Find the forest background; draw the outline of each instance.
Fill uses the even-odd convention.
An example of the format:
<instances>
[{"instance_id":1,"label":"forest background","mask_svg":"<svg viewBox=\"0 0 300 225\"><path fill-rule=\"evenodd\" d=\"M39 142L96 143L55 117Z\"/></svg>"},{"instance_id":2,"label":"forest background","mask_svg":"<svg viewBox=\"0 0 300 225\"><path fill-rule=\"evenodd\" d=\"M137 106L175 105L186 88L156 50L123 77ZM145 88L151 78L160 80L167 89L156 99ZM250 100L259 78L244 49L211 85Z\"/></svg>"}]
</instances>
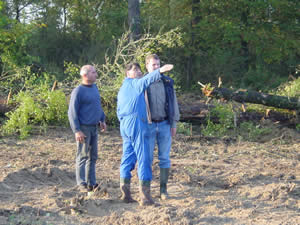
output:
<instances>
[{"instance_id":1,"label":"forest background","mask_svg":"<svg viewBox=\"0 0 300 225\"><path fill-rule=\"evenodd\" d=\"M174 224L300 224L300 37L300 0L58 0L0 0L0 224ZM154 150L152 193L156 205L147 207L139 207L136 203L126 204L120 200L119 167L123 151L116 113L117 93L125 77L124 66L129 62L138 61L145 73L145 56L150 53L157 53L161 59L161 64L170 63L175 65L173 70L166 74L174 79L177 97L181 113L181 120L177 124L177 135L172 141L170 156L172 163L168 184L169 200L161 200L158 196L160 183L158 151ZM96 168L100 191L92 193L80 193L75 183L74 160L76 145L73 132L69 127L67 115L69 97L72 89L80 83L79 68L85 64L94 64L99 75L97 81L108 126L107 132L99 134L99 157ZM228 92L243 93L248 96L263 96L261 104L240 103L236 101L207 98L204 92L213 94L218 88ZM289 104L293 98L294 110L272 107L264 103L269 93L285 99ZM131 189L133 198L139 200L138 173L133 169ZM183 118L187 115L198 119L193 121ZM193 115L192 108L197 108L197 112Z\"/></svg>"},{"instance_id":2,"label":"forest background","mask_svg":"<svg viewBox=\"0 0 300 225\"><path fill-rule=\"evenodd\" d=\"M99 84L105 110L111 123L116 122L115 107L117 91L124 77L124 64L133 61L138 61L144 69L144 57L151 52L160 55L162 63L175 63L175 69L170 75L175 81L176 89L179 94L186 91L200 93L199 80L203 83L217 83L220 76L224 87L242 88L259 91L269 92L292 79L297 80L299 88L300 54L300 2L295 0L139 0L82 0L48 0L44 1L32 0L1 0L0 5L0 96L16 96L10 101L23 105L20 110L6 114L12 122L6 126L5 130L20 130L26 136L30 128L23 130L29 122L49 124L67 121L65 111L67 107L64 98L79 81L79 67L84 64L95 64L99 73ZM50 92L54 80L58 82L61 91ZM297 87L294 96L300 96Z\"/></svg>"}]
</instances>

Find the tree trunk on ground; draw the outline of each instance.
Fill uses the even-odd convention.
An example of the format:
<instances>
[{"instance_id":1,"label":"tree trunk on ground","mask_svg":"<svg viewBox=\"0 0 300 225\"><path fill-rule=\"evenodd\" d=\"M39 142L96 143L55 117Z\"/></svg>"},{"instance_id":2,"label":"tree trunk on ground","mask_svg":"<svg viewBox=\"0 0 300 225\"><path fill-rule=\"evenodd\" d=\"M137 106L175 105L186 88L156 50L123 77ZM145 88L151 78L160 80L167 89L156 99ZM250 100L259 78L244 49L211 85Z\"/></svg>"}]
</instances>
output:
<instances>
[{"instance_id":1,"label":"tree trunk on ground","mask_svg":"<svg viewBox=\"0 0 300 225\"><path fill-rule=\"evenodd\" d=\"M211 109L215 107L214 105L203 103L205 102L195 102L194 103L188 102L178 102L179 106L180 114L180 120L183 121L196 121L203 122L205 119L210 110Z\"/></svg>"},{"instance_id":2,"label":"tree trunk on ground","mask_svg":"<svg viewBox=\"0 0 300 225\"><path fill-rule=\"evenodd\" d=\"M300 98L292 97L288 97L273 95L252 91L239 91L241 90L236 91L225 88L215 88L211 91L207 90L204 87L203 92L206 96L218 98L222 98L226 100L233 100L241 103L245 103L247 102L249 103L260 104L277 108L280 108L294 110L300 110Z\"/></svg>"},{"instance_id":3,"label":"tree trunk on ground","mask_svg":"<svg viewBox=\"0 0 300 225\"><path fill-rule=\"evenodd\" d=\"M194 124L206 124L207 120L207 117L212 109L216 107L212 104L205 103L205 99L197 100L194 99L190 100L184 99L180 99L182 100L178 101L180 113L180 122L191 122ZM298 117L293 114L282 112L273 111L265 112L245 111L247 112L242 112L237 114L237 120L239 123L245 121L261 121L263 117L264 119L268 119L274 122L280 122L280 123L290 127L295 127L295 125L299 123ZM216 123L219 121L219 118L210 115L210 120Z\"/></svg>"}]
</instances>

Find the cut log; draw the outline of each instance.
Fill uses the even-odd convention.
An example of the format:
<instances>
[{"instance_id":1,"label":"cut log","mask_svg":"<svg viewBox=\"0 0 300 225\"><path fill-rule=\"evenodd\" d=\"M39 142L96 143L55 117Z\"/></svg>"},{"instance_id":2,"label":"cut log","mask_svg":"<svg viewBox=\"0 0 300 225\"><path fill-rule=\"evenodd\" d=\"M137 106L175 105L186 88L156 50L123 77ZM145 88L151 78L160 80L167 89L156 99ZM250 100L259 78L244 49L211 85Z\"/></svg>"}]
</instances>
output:
<instances>
[{"instance_id":1,"label":"cut log","mask_svg":"<svg viewBox=\"0 0 300 225\"><path fill-rule=\"evenodd\" d=\"M204 121L210 109L216 107L213 105L203 103L205 102L200 102L200 101L192 103L188 102L179 101L178 103L180 112L180 121L200 121L198 122Z\"/></svg>"},{"instance_id":2,"label":"cut log","mask_svg":"<svg viewBox=\"0 0 300 225\"><path fill-rule=\"evenodd\" d=\"M233 100L241 103L245 103L247 102L249 103L260 104L273 107L278 108L293 110L300 110L300 98L293 97L289 97L274 95L267 94L259 92L253 91L246 91L236 90L238 91L228 89L226 88L220 88L206 89L205 86L202 90L205 95L209 97L213 97L215 98L229 100Z\"/></svg>"}]
</instances>

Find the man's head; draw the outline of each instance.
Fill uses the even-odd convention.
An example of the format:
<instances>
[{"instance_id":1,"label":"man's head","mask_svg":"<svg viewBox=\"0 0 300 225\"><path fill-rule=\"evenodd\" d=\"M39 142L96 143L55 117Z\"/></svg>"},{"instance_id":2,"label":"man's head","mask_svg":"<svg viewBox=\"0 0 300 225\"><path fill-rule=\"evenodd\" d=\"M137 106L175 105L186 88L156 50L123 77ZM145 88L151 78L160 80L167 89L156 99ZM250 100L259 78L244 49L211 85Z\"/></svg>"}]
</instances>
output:
<instances>
[{"instance_id":1,"label":"man's head","mask_svg":"<svg viewBox=\"0 0 300 225\"><path fill-rule=\"evenodd\" d=\"M143 75L141 71L141 68L139 64L137 63L131 63L127 65L125 70L126 72L126 76L129 78L141 78Z\"/></svg>"},{"instance_id":2,"label":"man's head","mask_svg":"<svg viewBox=\"0 0 300 225\"><path fill-rule=\"evenodd\" d=\"M159 57L155 54L150 54L152 55L148 55L146 58L146 66L147 70L149 73L154 71L155 70L160 68L160 61Z\"/></svg>"},{"instance_id":3,"label":"man's head","mask_svg":"<svg viewBox=\"0 0 300 225\"><path fill-rule=\"evenodd\" d=\"M80 74L82 78L82 83L84 84L88 84L86 85L92 84L96 81L97 77L97 73L95 68L93 66L89 65L85 65L81 68L80 73Z\"/></svg>"}]
</instances>

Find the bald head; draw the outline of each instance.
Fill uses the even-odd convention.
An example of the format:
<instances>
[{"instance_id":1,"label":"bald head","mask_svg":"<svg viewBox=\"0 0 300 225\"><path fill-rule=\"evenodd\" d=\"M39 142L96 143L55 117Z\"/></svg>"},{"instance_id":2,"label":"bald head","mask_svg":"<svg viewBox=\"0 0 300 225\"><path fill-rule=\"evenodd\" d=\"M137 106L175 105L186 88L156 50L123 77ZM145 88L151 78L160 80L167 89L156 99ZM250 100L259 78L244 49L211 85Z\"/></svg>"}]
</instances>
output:
<instances>
[{"instance_id":1,"label":"bald head","mask_svg":"<svg viewBox=\"0 0 300 225\"><path fill-rule=\"evenodd\" d=\"M89 65L85 65L81 67L80 74L81 76L86 75L88 74L93 67L94 66Z\"/></svg>"},{"instance_id":2,"label":"bald head","mask_svg":"<svg viewBox=\"0 0 300 225\"><path fill-rule=\"evenodd\" d=\"M89 85L94 83L96 81L97 75L96 69L91 65L86 65L82 66L82 67L80 71L80 74L82 78L82 83L85 84Z\"/></svg>"}]
</instances>

